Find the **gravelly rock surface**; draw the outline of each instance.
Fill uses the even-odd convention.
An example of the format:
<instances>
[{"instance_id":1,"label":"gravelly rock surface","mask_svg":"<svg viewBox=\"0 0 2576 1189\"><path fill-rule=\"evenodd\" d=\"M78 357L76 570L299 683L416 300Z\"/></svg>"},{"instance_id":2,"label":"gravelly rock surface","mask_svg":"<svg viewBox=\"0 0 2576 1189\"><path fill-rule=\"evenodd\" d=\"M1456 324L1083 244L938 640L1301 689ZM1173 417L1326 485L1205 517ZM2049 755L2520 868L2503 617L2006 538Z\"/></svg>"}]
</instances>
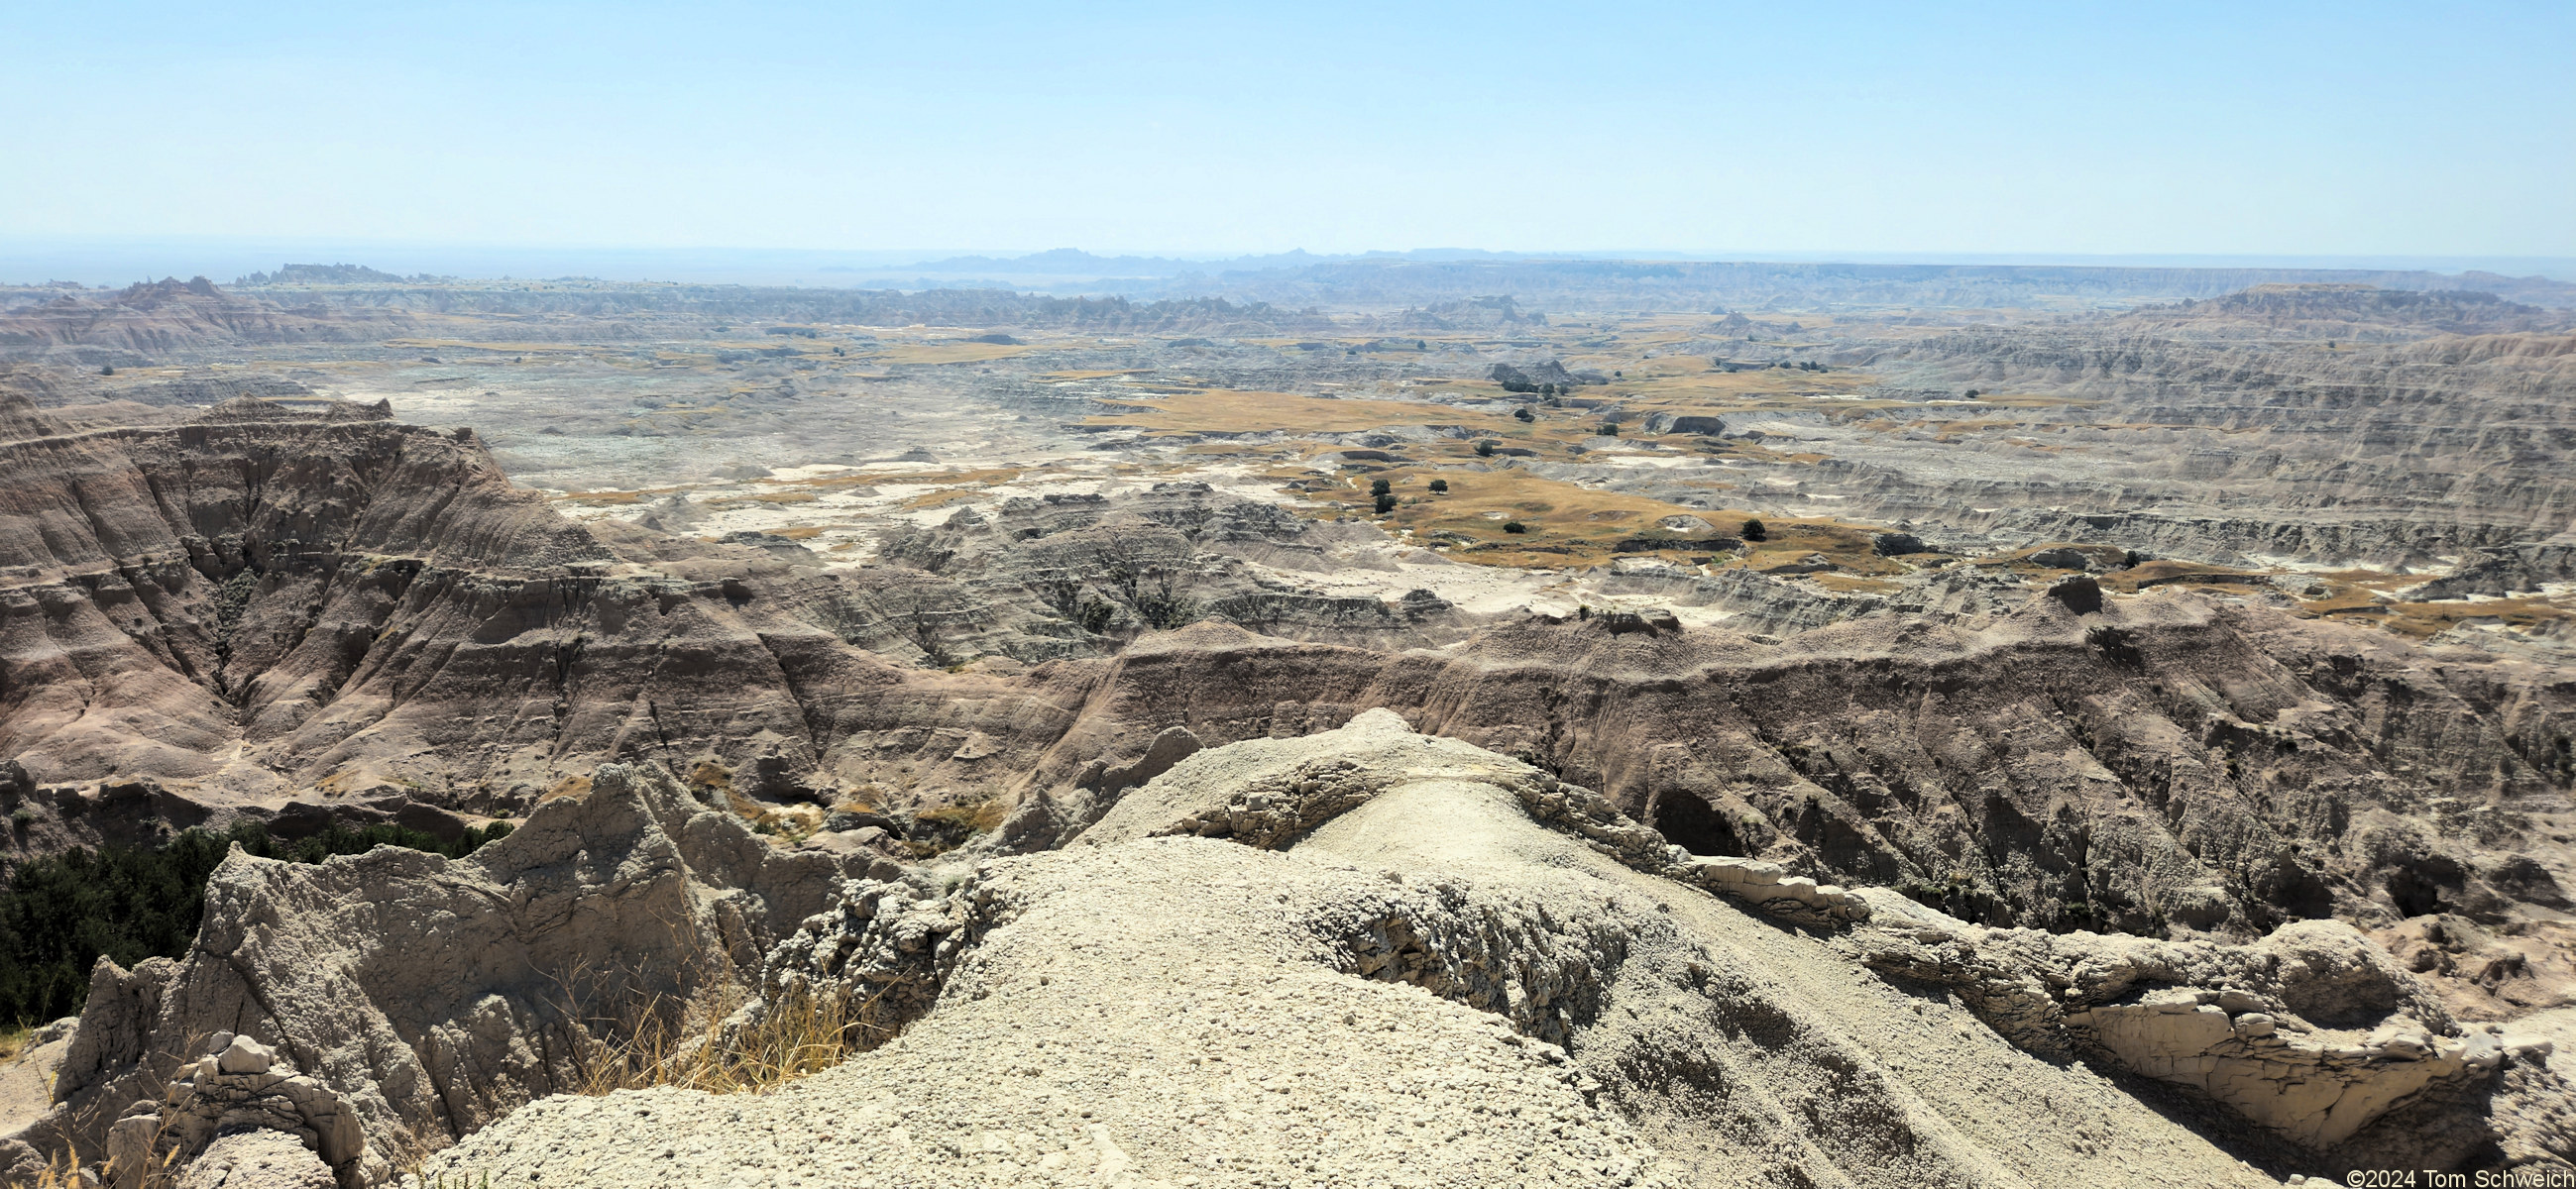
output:
<instances>
[{"instance_id":1,"label":"gravelly rock surface","mask_svg":"<svg viewBox=\"0 0 2576 1189\"><path fill-rule=\"evenodd\" d=\"M668 1090L543 1100L438 1155L429 1172L491 1174L494 1185L1754 1185L2271 1184L2271 1180L2083 1065L2034 1057L1999 1036L1955 997L1882 980L1820 935L1764 922L1697 888L1636 871L1590 839L1536 822L1510 786L1532 771L1514 761L1435 740L1445 764L1396 779L1277 850L1162 832L1192 799L1149 784L1097 826L1103 843L958 869L859 911L825 912L774 954L769 978L855 996L903 983L936 993L894 1042L763 1098ZM1421 747L1390 713L1308 741L1309 760L1364 759ZM1279 758L1231 747L1192 758L1164 779L1210 790Z\"/></svg>"},{"instance_id":2,"label":"gravelly rock surface","mask_svg":"<svg viewBox=\"0 0 2576 1189\"><path fill-rule=\"evenodd\" d=\"M216 1139L179 1179L176 1189L337 1189L338 1184L327 1165L288 1134L270 1129L234 1133Z\"/></svg>"}]
</instances>

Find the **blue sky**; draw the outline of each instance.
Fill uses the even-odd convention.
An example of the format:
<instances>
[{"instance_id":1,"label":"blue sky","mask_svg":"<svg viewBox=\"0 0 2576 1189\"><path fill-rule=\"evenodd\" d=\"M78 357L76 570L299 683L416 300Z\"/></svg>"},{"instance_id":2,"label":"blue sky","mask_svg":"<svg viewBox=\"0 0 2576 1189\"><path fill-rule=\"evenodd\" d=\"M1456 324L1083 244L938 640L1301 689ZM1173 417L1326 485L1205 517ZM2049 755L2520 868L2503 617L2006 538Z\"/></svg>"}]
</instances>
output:
<instances>
[{"instance_id":1,"label":"blue sky","mask_svg":"<svg viewBox=\"0 0 2576 1189\"><path fill-rule=\"evenodd\" d=\"M2152 254L2576 256L2576 4L2263 4L1261 5L39 4L0 0L0 238L249 237L270 241L851 249L1086 249L1187 254L1462 247L1522 250Z\"/></svg>"}]
</instances>

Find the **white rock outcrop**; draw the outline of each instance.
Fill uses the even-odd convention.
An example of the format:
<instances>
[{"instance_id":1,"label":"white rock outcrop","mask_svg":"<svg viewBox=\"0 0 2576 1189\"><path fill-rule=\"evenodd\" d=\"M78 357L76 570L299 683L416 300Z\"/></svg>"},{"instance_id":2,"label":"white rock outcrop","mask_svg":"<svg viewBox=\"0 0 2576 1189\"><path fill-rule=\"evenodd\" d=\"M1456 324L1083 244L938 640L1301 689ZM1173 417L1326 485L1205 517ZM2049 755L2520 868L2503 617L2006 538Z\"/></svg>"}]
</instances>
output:
<instances>
[{"instance_id":1,"label":"white rock outcrop","mask_svg":"<svg viewBox=\"0 0 2576 1189\"><path fill-rule=\"evenodd\" d=\"M2300 921L2246 946L2108 935L1980 928L1880 889L1863 893L1880 903L1877 926L1854 933L1844 943L1876 970L1953 988L1991 1025L2033 1051L2084 1056L2199 1092L2262 1128L2334 1161L2368 1166L2407 1155L2426 1161L2492 1144L2523 1159L2562 1159L2576 1137L2563 1118L2522 1127L2518 1112L2486 1109L2501 1068L2513 1062L2518 1090L2564 1101L2571 1088L2546 1067L2547 1044L2457 1025L2432 993L2353 927L2331 920ZM2383 1136L2365 1133L2392 1112L2408 1116L2405 1125Z\"/></svg>"}]
</instances>

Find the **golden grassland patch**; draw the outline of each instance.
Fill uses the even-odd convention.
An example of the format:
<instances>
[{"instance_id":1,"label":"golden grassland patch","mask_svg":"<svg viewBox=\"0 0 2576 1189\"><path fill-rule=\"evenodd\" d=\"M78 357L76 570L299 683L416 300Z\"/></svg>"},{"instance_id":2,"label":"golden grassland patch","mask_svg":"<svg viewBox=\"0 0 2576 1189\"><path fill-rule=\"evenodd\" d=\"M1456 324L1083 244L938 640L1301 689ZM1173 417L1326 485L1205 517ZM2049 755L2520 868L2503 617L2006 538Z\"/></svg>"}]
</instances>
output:
<instances>
[{"instance_id":1,"label":"golden grassland patch","mask_svg":"<svg viewBox=\"0 0 2576 1189\"><path fill-rule=\"evenodd\" d=\"M1449 547L1452 560L1511 567L1546 568L1601 564L1622 553L1614 546L1650 541L1659 547L1626 551L1705 556L1713 549L1658 527L1661 519L1677 515L1695 516L1730 534L1749 513L1680 506L1635 495L1595 490L1510 467L1482 472L1401 464L1358 477L1359 481L1302 493L1327 507L1322 512L1369 516L1391 532L1410 530L1415 544ZM1769 520L1773 541L1759 548L1797 555L1824 552L1848 569L1899 573L1905 567L1874 555L1871 529L1828 520ZM1400 504L1386 516L1375 516L1367 480L1386 478ZM1450 484L1446 494L1430 493L1428 481L1437 478ZM1512 534L1503 526L1516 520L1526 531Z\"/></svg>"},{"instance_id":2,"label":"golden grassland patch","mask_svg":"<svg viewBox=\"0 0 2576 1189\"><path fill-rule=\"evenodd\" d=\"M585 506L621 506L635 504L646 498L681 490L675 487L650 489L620 490L573 491L553 497L554 502L575 504Z\"/></svg>"},{"instance_id":3,"label":"golden grassland patch","mask_svg":"<svg viewBox=\"0 0 2576 1189\"><path fill-rule=\"evenodd\" d=\"M2071 408L2092 408L2101 406L2104 402L2097 399L2050 395L1981 393L1976 399L1979 404L2016 409Z\"/></svg>"},{"instance_id":4,"label":"golden grassland patch","mask_svg":"<svg viewBox=\"0 0 2576 1189\"><path fill-rule=\"evenodd\" d=\"M1397 425L1455 425L1499 430L1513 423L1510 416L1437 404L1363 399L1334 399L1273 392L1227 389L1169 398L1113 398L1103 401L1134 412L1086 419L1088 425L1138 427L1157 434L1188 433L1351 432Z\"/></svg>"},{"instance_id":5,"label":"golden grassland patch","mask_svg":"<svg viewBox=\"0 0 2576 1189\"><path fill-rule=\"evenodd\" d=\"M385 340L384 346L406 349L468 350L495 353L526 354L585 354L598 350L597 345L554 342L502 342L444 339L413 338Z\"/></svg>"},{"instance_id":6,"label":"golden grassland patch","mask_svg":"<svg viewBox=\"0 0 2576 1189\"><path fill-rule=\"evenodd\" d=\"M2303 618L2323 618L2374 625L2409 638L2425 639L2462 625L2495 624L2526 631L2552 621L2576 618L2576 613L2539 597L2425 602L2386 602L2352 594L2300 602L2298 612Z\"/></svg>"},{"instance_id":7,"label":"golden grassland patch","mask_svg":"<svg viewBox=\"0 0 2576 1189\"><path fill-rule=\"evenodd\" d=\"M985 493L982 488L952 488L911 496L902 501L902 507L915 510L942 507L978 498Z\"/></svg>"},{"instance_id":8,"label":"golden grassland patch","mask_svg":"<svg viewBox=\"0 0 2576 1189\"><path fill-rule=\"evenodd\" d=\"M1027 474L1050 473L1044 469L1032 470L1004 467L989 467L930 472L896 472L892 473L855 471L795 479L761 478L753 482L823 489L881 484L898 485L931 484L940 485L963 484L990 484L1008 482Z\"/></svg>"},{"instance_id":9,"label":"golden grassland patch","mask_svg":"<svg viewBox=\"0 0 2576 1189\"><path fill-rule=\"evenodd\" d=\"M991 361L1028 353L1037 348L1027 345L1016 345L977 343L934 342L903 344L873 352L868 358L873 362L904 364L949 364Z\"/></svg>"}]
</instances>

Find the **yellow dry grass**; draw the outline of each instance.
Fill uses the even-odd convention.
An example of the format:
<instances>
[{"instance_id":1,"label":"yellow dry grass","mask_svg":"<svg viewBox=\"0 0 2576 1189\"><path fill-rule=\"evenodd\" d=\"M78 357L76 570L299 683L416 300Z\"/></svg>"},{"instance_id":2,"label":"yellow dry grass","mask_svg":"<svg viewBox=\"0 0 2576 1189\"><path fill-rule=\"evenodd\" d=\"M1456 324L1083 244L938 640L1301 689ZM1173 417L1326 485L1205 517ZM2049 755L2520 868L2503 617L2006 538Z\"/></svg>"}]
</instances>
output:
<instances>
[{"instance_id":1,"label":"yellow dry grass","mask_svg":"<svg viewBox=\"0 0 2576 1189\"><path fill-rule=\"evenodd\" d=\"M980 343L933 342L897 345L872 353L869 358L873 362L908 364L947 364L977 362L1006 358L1026 353L1034 349L1030 346Z\"/></svg>"},{"instance_id":2,"label":"yellow dry grass","mask_svg":"<svg viewBox=\"0 0 2576 1189\"><path fill-rule=\"evenodd\" d=\"M1655 551L1670 556L1709 556L1712 549L1657 527L1663 517L1694 515L1730 535L1749 513L1679 506L1638 496L1595 490L1510 467L1482 473L1424 466L1397 466L1369 473L1365 479L1386 478L1402 504L1377 521L1391 531L1410 529L1419 544L1450 546L1453 560L1512 567L1545 568L1600 564L1617 555L1612 546L1635 537L1674 538L1671 547ZM1770 519L1770 541L1755 547L1756 564L1772 564L1812 552L1824 552L1847 570L1894 573L1903 567L1873 554L1872 529L1833 521ZM1304 494L1363 515L1370 513L1372 499L1364 482ZM1449 482L1446 495L1429 494L1426 483L1434 477ZM1517 520L1527 531L1516 534L1504 531L1505 523Z\"/></svg>"},{"instance_id":3,"label":"yellow dry grass","mask_svg":"<svg viewBox=\"0 0 2576 1189\"><path fill-rule=\"evenodd\" d=\"M620 490L571 491L553 497L555 502L579 504L589 506L610 506L631 505L643 499L688 490L680 485L644 489Z\"/></svg>"},{"instance_id":4,"label":"yellow dry grass","mask_svg":"<svg viewBox=\"0 0 2576 1189\"><path fill-rule=\"evenodd\" d=\"M1159 433L1351 432L1394 425L1440 425L1501 430L1516 424L1507 416L1426 403L1368 400L1344 400L1247 390L1213 390L1184 397L1115 399L1105 402L1137 410L1131 414L1090 418L1086 424L1132 426Z\"/></svg>"},{"instance_id":5,"label":"yellow dry grass","mask_svg":"<svg viewBox=\"0 0 2576 1189\"><path fill-rule=\"evenodd\" d=\"M2549 621L2576 618L2567 611L2538 596L2473 601L2401 602L2386 605L2386 614L2380 625L2395 633L2423 639L2463 624L2496 623L2511 628L2530 629Z\"/></svg>"},{"instance_id":6,"label":"yellow dry grass","mask_svg":"<svg viewBox=\"0 0 2576 1189\"><path fill-rule=\"evenodd\" d=\"M929 484L939 485L992 484L1012 481L1028 473L1047 473L1043 471L1031 472L1016 468L996 467L930 472L845 472L803 479L758 479L759 483L821 488L831 488L881 484L900 485Z\"/></svg>"},{"instance_id":7,"label":"yellow dry grass","mask_svg":"<svg viewBox=\"0 0 2576 1189\"><path fill-rule=\"evenodd\" d=\"M908 497L901 502L901 506L913 510L929 509L943 507L977 498L984 494L979 488L951 488Z\"/></svg>"},{"instance_id":8,"label":"yellow dry grass","mask_svg":"<svg viewBox=\"0 0 2576 1189\"><path fill-rule=\"evenodd\" d=\"M468 350L493 353L530 354L534 353L579 354L595 351L596 346L556 342L506 342L418 338L385 340L385 346L409 349Z\"/></svg>"},{"instance_id":9,"label":"yellow dry grass","mask_svg":"<svg viewBox=\"0 0 2576 1189\"><path fill-rule=\"evenodd\" d=\"M672 1086L715 1094L771 1092L803 1077L824 1071L894 1034L894 1028L876 1019L874 998L856 1004L804 993L766 1007L755 1022L734 1024L736 997L719 997L711 1003L674 1010L657 1003L617 1030L627 1039L602 1045L585 1056L580 1094L603 1095L619 1090Z\"/></svg>"}]
</instances>

